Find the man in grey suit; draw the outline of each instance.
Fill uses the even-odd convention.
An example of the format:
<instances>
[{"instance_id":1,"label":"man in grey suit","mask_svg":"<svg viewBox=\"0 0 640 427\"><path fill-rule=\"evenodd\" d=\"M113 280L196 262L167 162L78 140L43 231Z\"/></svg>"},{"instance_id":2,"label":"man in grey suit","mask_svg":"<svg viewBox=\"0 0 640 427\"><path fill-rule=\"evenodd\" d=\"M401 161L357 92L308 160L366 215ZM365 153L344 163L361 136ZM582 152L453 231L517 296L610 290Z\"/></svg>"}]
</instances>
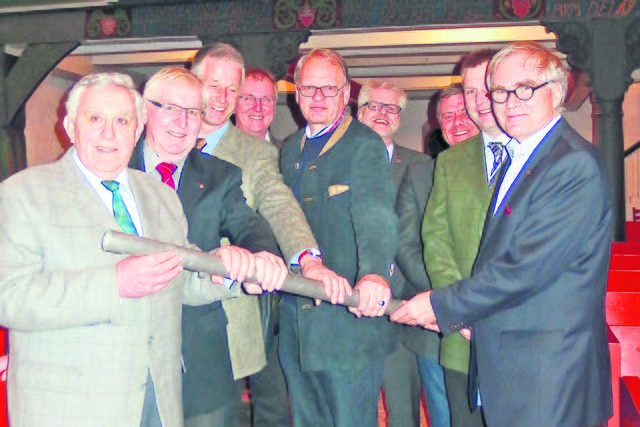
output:
<instances>
[{"instance_id":1,"label":"man in grey suit","mask_svg":"<svg viewBox=\"0 0 640 427\"><path fill-rule=\"evenodd\" d=\"M489 209L477 258L470 278L461 280L448 287L420 294L408 302L391 317L396 321L454 333L463 328L472 328L472 355L469 381L473 402L481 403L487 424L493 426L598 426L606 423L612 412L610 370L604 304L612 234L612 214L608 173L597 149L578 135L560 116L567 86L567 73L560 59L550 50L533 42L514 42L495 54L489 65L487 79L494 113L502 129L511 137L513 154L499 175L497 187Z\"/></svg>"},{"instance_id":2,"label":"man in grey suit","mask_svg":"<svg viewBox=\"0 0 640 427\"><path fill-rule=\"evenodd\" d=\"M417 334L415 328L390 323L386 327L392 328L392 339L397 340L397 349L386 357L383 374L383 385L388 427L420 426L421 383L419 373L424 373L423 380L431 423L435 427L448 427L450 423L442 370L437 361L439 344L439 338L436 334L425 331ZM426 155L394 143L394 137L401 123L401 111L406 107L407 95L395 82L380 80L368 80L361 86L358 101L358 119L377 133L382 139L387 149L392 180L397 194L404 176L410 167L418 163L429 163L431 173L424 177L426 189L425 202L432 182L433 163ZM407 283L402 267L396 272L392 280L396 282L395 292L397 297L410 298L419 291L429 290L430 286L424 267L420 249L418 263L412 262L405 263L403 267L412 269L419 268L423 269L422 281L414 285ZM404 245L411 245L410 240L416 240L421 247L419 232L414 235L403 234L401 229L401 235L406 239L399 241L398 254ZM422 369L418 370L418 357L421 361ZM424 211L424 207L420 215L420 220Z\"/></svg>"},{"instance_id":3,"label":"man in grey suit","mask_svg":"<svg viewBox=\"0 0 640 427\"><path fill-rule=\"evenodd\" d=\"M147 112L146 138L135 149L130 163L132 167L145 171L175 189L182 203L189 226L188 240L203 250L209 251L219 247L222 236L234 244L255 253L256 259L272 267L268 272L265 285L274 288L286 277L287 268L278 256L278 247L266 221L246 205L241 189L241 171L235 166L194 149L207 96L202 84L196 76L183 68L167 67L154 74L145 85L144 96ZM217 402L218 411L214 411L213 419L202 420L198 417L189 417L186 426L238 424L237 411L226 411L226 407L239 403L236 397L239 385L233 380L259 371L265 363L259 312L251 297L243 297L199 307L183 307L183 343L185 363L184 394L192 397L183 401L185 412L191 413L194 408L211 401ZM207 358L197 360L189 349L200 344L204 339L206 344ZM239 305L243 310L243 316L232 316ZM205 314L208 322L203 326L199 321ZM207 334L197 333L203 327Z\"/></svg>"},{"instance_id":4,"label":"man in grey suit","mask_svg":"<svg viewBox=\"0 0 640 427\"><path fill-rule=\"evenodd\" d=\"M238 100L238 91L244 79L244 61L241 54L231 46L222 42L201 48L193 59L192 72L202 81L209 96L199 136L204 137L204 145L200 147L201 151L232 163L242 170L242 189L248 205L264 217L271 227L286 262L293 268L300 269L304 276L321 281L324 285L326 294L335 302L343 300L345 293L352 291L346 280L324 266L318 246L299 206L288 187L284 184L278 168L278 153L276 148L238 129L231 124L230 117L234 111ZM207 414L211 408L204 406L185 416ZM191 349L204 355L202 347Z\"/></svg>"},{"instance_id":5,"label":"man in grey suit","mask_svg":"<svg viewBox=\"0 0 640 427\"><path fill-rule=\"evenodd\" d=\"M109 426L153 427L182 425L180 323L182 304L204 304L238 295L238 290L212 285L211 280L222 284L222 278L199 277L196 273L182 273L181 258L171 251L144 256L117 255L101 251L101 238L105 231L115 229L180 245L187 243L187 224L177 196L165 186L142 173L127 169L127 163L145 122L144 104L130 77L117 73L87 75L72 88L68 99L64 127L74 147L61 159L51 164L27 169L0 183L0 302L0 324L10 329L11 348L8 381L10 422L12 426ZM262 275L252 256L229 246L216 251L230 268L229 277L241 281L254 274Z\"/></svg>"}]
</instances>

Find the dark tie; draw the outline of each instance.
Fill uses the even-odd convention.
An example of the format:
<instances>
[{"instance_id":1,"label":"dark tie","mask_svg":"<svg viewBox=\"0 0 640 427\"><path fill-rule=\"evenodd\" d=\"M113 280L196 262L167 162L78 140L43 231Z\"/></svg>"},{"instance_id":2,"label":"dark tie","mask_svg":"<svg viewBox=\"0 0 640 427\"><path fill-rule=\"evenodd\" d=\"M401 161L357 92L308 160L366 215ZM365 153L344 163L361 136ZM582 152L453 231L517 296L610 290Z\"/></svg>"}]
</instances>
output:
<instances>
[{"instance_id":1,"label":"dark tie","mask_svg":"<svg viewBox=\"0 0 640 427\"><path fill-rule=\"evenodd\" d=\"M165 162L157 164L156 169L160 174L162 182L166 184L175 190L175 183L173 178L173 174L177 168L176 164Z\"/></svg>"},{"instance_id":2,"label":"dark tie","mask_svg":"<svg viewBox=\"0 0 640 427\"><path fill-rule=\"evenodd\" d=\"M492 168L489 177L489 184L491 185L502 162L503 152L504 148L503 145L498 142L493 142L489 144L489 147L492 152L494 157L493 162Z\"/></svg>"},{"instance_id":3,"label":"dark tie","mask_svg":"<svg viewBox=\"0 0 640 427\"><path fill-rule=\"evenodd\" d=\"M112 192L112 198L113 214L121 229L126 233L138 236L137 231L131 216L126 207L119 189L119 182L114 180L111 181L102 181L101 184L110 191Z\"/></svg>"}]
</instances>

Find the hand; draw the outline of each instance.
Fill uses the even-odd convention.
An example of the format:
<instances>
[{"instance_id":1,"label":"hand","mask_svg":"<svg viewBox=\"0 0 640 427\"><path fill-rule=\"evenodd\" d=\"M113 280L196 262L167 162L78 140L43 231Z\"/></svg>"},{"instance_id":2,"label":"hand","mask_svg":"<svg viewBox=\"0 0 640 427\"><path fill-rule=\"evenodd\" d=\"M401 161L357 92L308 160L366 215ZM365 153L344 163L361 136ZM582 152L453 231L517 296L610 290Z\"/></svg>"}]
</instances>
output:
<instances>
[{"instance_id":1,"label":"hand","mask_svg":"<svg viewBox=\"0 0 640 427\"><path fill-rule=\"evenodd\" d=\"M323 265L322 260L306 255L300 261L301 270L304 277L322 282L324 289L325 295L330 299L332 304L343 304L345 296L352 295L353 291L347 279L338 275L327 267ZM320 300L316 300L316 305L319 305Z\"/></svg>"},{"instance_id":2,"label":"hand","mask_svg":"<svg viewBox=\"0 0 640 427\"><path fill-rule=\"evenodd\" d=\"M464 328L460 330L459 331L459 332L465 339L470 340L471 340L472 334L471 328Z\"/></svg>"},{"instance_id":3,"label":"hand","mask_svg":"<svg viewBox=\"0 0 640 427\"><path fill-rule=\"evenodd\" d=\"M220 247L213 251L216 255L220 257L227 272L227 277L238 282L244 282L246 278L254 276L255 271L255 258L253 254L247 250L238 246L228 245ZM211 279L213 283L220 284L224 284L224 278L217 276L212 276Z\"/></svg>"},{"instance_id":4,"label":"hand","mask_svg":"<svg viewBox=\"0 0 640 427\"><path fill-rule=\"evenodd\" d=\"M245 281L245 290L249 293L253 293L257 290L249 285L252 291L248 289L246 285L257 284L259 289L258 293L265 291L271 292L275 290L280 290L288 274L288 269L284 262L281 258L266 251L262 251L254 255L256 268L254 277Z\"/></svg>"},{"instance_id":5,"label":"hand","mask_svg":"<svg viewBox=\"0 0 640 427\"><path fill-rule=\"evenodd\" d=\"M370 317L378 317L384 315L387 305L391 298L391 288L385 279L379 275L371 274L367 274L360 279L354 288L359 291L359 304L357 308L349 307L349 311L354 314L359 318L363 315Z\"/></svg>"},{"instance_id":6,"label":"hand","mask_svg":"<svg viewBox=\"0 0 640 427\"><path fill-rule=\"evenodd\" d=\"M174 252L169 251L154 254L139 256L130 256L120 261L116 265L116 274L118 291L121 298L138 298L157 293L167 287L169 283L181 273L182 269L181 263L183 259Z\"/></svg>"},{"instance_id":7,"label":"hand","mask_svg":"<svg viewBox=\"0 0 640 427\"><path fill-rule=\"evenodd\" d=\"M436 323L436 317L431 305L430 298L431 291L418 294L408 301L403 301L401 307L391 316L391 320L395 322L408 324L413 326L418 325L430 330L439 331L439 329Z\"/></svg>"},{"instance_id":8,"label":"hand","mask_svg":"<svg viewBox=\"0 0 640 427\"><path fill-rule=\"evenodd\" d=\"M9 360L9 356L8 355L4 355L0 357L0 378L2 381L6 381L7 377L7 372Z\"/></svg>"}]
</instances>

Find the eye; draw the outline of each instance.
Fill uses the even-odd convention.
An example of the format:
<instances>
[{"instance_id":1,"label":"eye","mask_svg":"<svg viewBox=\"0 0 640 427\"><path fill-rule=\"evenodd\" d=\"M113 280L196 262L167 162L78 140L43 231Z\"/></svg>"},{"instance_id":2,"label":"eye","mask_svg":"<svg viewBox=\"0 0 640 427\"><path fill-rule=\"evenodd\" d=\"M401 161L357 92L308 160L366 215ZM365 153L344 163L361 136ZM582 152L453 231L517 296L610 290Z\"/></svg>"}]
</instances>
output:
<instances>
[{"instance_id":1,"label":"eye","mask_svg":"<svg viewBox=\"0 0 640 427\"><path fill-rule=\"evenodd\" d=\"M128 125L129 123L129 119L126 117L118 117L116 120L117 123L121 125Z\"/></svg>"},{"instance_id":2,"label":"eye","mask_svg":"<svg viewBox=\"0 0 640 427\"><path fill-rule=\"evenodd\" d=\"M449 121L453 119L454 117L454 115L449 113L450 114L445 114L442 116L442 120L445 121Z\"/></svg>"},{"instance_id":3,"label":"eye","mask_svg":"<svg viewBox=\"0 0 640 427\"><path fill-rule=\"evenodd\" d=\"M93 115L89 116L89 122L94 123L98 123L102 121L102 117L98 115Z\"/></svg>"},{"instance_id":4,"label":"eye","mask_svg":"<svg viewBox=\"0 0 640 427\"><path fill-rule=\"evenodd\" d=\"M476 93L475 89L468 89L466 92L467 95L474 95Z\"/></svg>"},{"instance_id":5,"label":"eye","mask_svg":"<svg viewBox=\"0 0 640 427\"><path fill-rule=\"evenodd\" d=\"M178 112L178 114L181 110L181 108L175 105L171 104L166 104L165 106L165 110L170 113L174 113Z\"/></svg>"}]
</instances>

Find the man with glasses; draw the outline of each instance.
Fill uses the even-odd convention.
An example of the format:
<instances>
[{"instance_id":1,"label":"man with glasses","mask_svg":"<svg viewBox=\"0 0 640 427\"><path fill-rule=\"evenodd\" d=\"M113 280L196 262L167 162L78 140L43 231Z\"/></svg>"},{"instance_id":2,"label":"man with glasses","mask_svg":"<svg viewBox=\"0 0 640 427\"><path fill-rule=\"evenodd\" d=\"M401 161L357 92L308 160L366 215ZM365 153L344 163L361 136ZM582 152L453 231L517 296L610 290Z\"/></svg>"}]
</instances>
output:
<instances>
[{"instance_id":1,"label":"man with glasses","mask_svg":"<svg viewBox=\"0 0 640 427\"><path fill-rule=\"evenodd\" d=\"M238 98L238 102L235 109L235 120L237 128L242 130L260 139L271 142L276 148L280 149L282 145L283 141L275 139L269 130L269 128L274 118L276 110L277 92L277 82L271 73L264 69L256 68L247 70L244 80L240 88Z\"/></svg>"},{"instance_id":2,"label":"man with glasses","mask_svg":"<svg viewBox=\"0 0 640 427\"><path fill-rule=\"evenodd\" d=\"M487 78L494 114L500 126L513 140L513 155L500 173L489 209L478 254L469 278L460 280L448 287L421 294L408 302L392 316L394 320L452 333L472 327L472 352L470 372L470 393L474 403L481 403L488 426L602 426L612 414L610 367L604 305L613 223L607 170L598 150L575 132L561 116L568 74L561 60L550 50L533 42L514 42L499 51L489 63Z\"/></svg>"},{"instance_id":3,"label":"man with glasses","mask_svg":"<svg viewBox=\"0 0 640 427\"><path fill-rule=\"evenodd\" d=\"M349 100L350 90L345 61L335 51L317 48L301 58L295 69L296 99L307 122L307 126L290 137L283 147L280 162L284 180L293 190L322 249L327 266L348 279L350 285L359 291L360 305L349 313L344 307L327 304L314 305L308 298L283 295L281 306L280 355L290 391L295 426L369 427L377 424L377 404L381 383L384 358L394 347L385 325L386 319L357 319L361 316L381 316L391 296L390 279L395 268L393 264L397 241L397 221L394 211L395 193L389 173L388 154L379 136L366 126L351 118L346 109ZM353 291L349 285L345 291L349 294Z\"/></svg>"},{"instance_id":4,"label":"man with glasses","mask_svg":"<svg viewBox=\"0 0 640 427\"><path fill-rule=\"evenodd\" d=\"M404 326L390 324L392 337L397 340L397 349L385 359L383 378L384 395L387 412L387 423L389 427L420 426L421 378L424 385L427 403L432 427L449 427L448 406L444 389L444 380L442 370L438 363L439 337L434 333ZM426 167L430 174L423 179L431 186L433 169L432 160L423 154L394 143L394 137L400 125L402 111L406 104L407 94L393 82L382 80L367 80L361 87L358 100L358 119L375 131L382 139L388 151L392 182L397 193L405 172L413 165L420 163L429 163ZM397 297L408 299L420 291L429 290L430 286L420 251L417 262L406 263L397 270L393 279L396 284ZM421 248L420 234L410 235L403 232L401 223L400 236L405 238L399 241L398 254L415 239ZM422 271L407 273L413 277L420 276L420 283L409 283L404 274L407 269ZM420 360L422 369L418 370L418 357Z\"/></svg>"},{"instance_id":5,"label":"man with glasses","mask_svg":"<svg viewBox=\"0 0 640 427\"><path fill-rule=\"evenodd\" d=\"M291 424L286 383L278 355L279 319L279 306L280 296L276 294L264 294L259 297L262 314L269 313L268 317L263 319L267 365L260 371L249 378L251 391L252 415L253 427L287 427ZM262 140L270 141L279 151L283 142L274 138L269 129L275 115L277 95L277 82L270 72L264 69L255 68L247 70L245 78L239 91L238 100L235 110L236 127Z\"/></svg>"},{"instance_id":6,"label":"man with glasses","mask_svg":"<svg viewBox=\"0 0 640 427\"><path fill-rule=\"evenodd\" d=\"M246 205L241 189L241 171L235 166L194 149L204 112L207 96L199 79L184 68L169 67L157 72L146 84L143 96L147 105L147 120L145 141L137 145L130 163L131 167L144 171L160 180L176 191L182 203L189 226L188 240L204 251L209 251L219 247L221 238L225 237L234 245L225 248L235 251L237 255L269 267L266 285L275 287L286 274L287 269L281 259L272 254L278 254L278 248L267 222ZM243 319L228 329L225 311L229 310L228 302L219 302L211 305L187 309L182 333L185 346L196 340L203 340L208 357L214 362L207 371L201 372L194 366L188 348L184 347L186 371L184 375L185 387L203 387L209 382L215 382L216 391L215 395L198 395L192 399L184 399L185 412L190 413L200 406L215 402L221 410L202 416L207 418L205 425L238 425L237 413L231 410L238 402L234 373L241 372L247 374L256 372L264 366L265 356L260 345L262 337L258 310L245 309ZM207 334L200 336L190 321L192 314L207 313ZM186 425L200 425L202 418L188 417ZM243 297L233 303L240 304L249 297Z\"/></svg>"},{"instance_id":7,"label":"man with glasses","mask_svg":"<svg viewBox=\"0 0 640 427\"><path fill-rule=\"evenodd\" d=\"M473 51L463 60L461 69L462 77L463 101L469 117L482 132L459 143L439 156L435 174L435 182L428 204L423 227L424 257L427 262L427 269L434 289L445 287L463 278L469 277L475 260L489 203L495 187L496 179L500 166L507 156L506 146L510 138L504 134L495 122L485 80L488 63L497 51L488 49ZM463 334L451 334L444 337L441 344L440 361L445 370L446 389L451 411L452 427L481 427L485 425L480 411L472 412L468 396L470 345L466 329Z\"/></svg>"},{"instance_id":8,"label":"man with glasses","mask_svg":"<svg viewBox=\"0 0 640 427\"><path fill-rule=\"evenodd\" d=\"M201 48L193 59L192 71L202 82L209 96L209 101L206 106L200 133L203 138L199 147L202 152L226 160L242 169L242 189L248 205L264 217L271 227L284 258L292 268L300 269L304 276L321 281L328 296L334 301L341 300L348 285L345 280L324 266L321 253L302 212L290 190L282 181L278 168L278 154L275 148L235 128L230 122L230 117L235 109L238 99L238 92L244 77L244 61L241 54L229 44L218 43ZM206 313L190 313L192 327L197 330L193 341L185 344L185 358L192 360L192 372L196 378L206 378L206 372L214 368L216 362L208 357L208 351L203 340L194 339L198 335L207 336ZM197 386L185 380L184 399L196 401L204 396L213 396L217 393L215 381L200 381ZM246 305L225 311L229 322L228 330L235 324L241 324L245 312L255 310L257 299L250 299L254 307ZM185 411L186 417L195 416L204 418L215 409L212 403L194 406L192 411ZM237 396L239 405L241 383L239 383ZM262 304L268 308L271 304ZM234 372L236 379L239 373Z\"/></svg>"}]
</instances>

